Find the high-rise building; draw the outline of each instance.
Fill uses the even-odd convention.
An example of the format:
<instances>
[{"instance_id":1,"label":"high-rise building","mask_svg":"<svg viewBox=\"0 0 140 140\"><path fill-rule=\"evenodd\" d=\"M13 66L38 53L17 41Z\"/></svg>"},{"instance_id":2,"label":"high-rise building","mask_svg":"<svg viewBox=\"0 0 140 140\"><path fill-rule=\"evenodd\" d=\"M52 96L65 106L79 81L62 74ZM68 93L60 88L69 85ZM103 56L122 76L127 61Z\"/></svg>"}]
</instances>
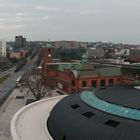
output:
<instances>
[{"instance_id":1,"label":"high-rise building","mask_svg":"<svg viewBox=\"0 0 140 140\"><path fill-rule=\"evenodd\" d=\"M6 42L2 40L1 42L0 40L0 57L2 58L6 57Z\"/></svg>"},{"instance_id":2,"label":"high-rise building","mask_svg":"<svg viewBox=\"0 0 140 140\"><path fill-rule=\"evenodd\" d=\"M26 46L26 38L23 38L23 36L17 36L15 37L15 41L16 47L17 47L21 48Z\"/></svg>"},{"instance_id":3,"label":"high-rise building","mask_svg":"<svg viewBox=\"0 0 140 140\"><path fill-rule=\"evenodd\" d=\"M16 36L15 38L15 42L17 47L22 47L22 36Z\"/></svg>"},{"instance_id":4,"label":"high-rise building","mask_svg":"<svg viewBox=\"0 0 140 140\"><path fill-rule=\"evenodd\" d=\"M24 48L26 45L26 38L24 38L22 39L23 43L22 41L23 44L22 44Z\"/></svg>"}]
</instances>

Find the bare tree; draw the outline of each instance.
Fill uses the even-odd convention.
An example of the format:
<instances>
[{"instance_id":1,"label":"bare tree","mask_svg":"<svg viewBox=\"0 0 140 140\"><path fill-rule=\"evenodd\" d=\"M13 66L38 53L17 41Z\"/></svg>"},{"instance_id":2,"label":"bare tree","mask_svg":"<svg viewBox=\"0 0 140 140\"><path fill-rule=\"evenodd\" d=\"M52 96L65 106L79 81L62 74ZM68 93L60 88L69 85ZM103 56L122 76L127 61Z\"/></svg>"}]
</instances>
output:
<instances>
[{"instance_id":1,"label":"bare tree","mask_svg":"<svg viewBox=\"0 0 140 140\"><path fill-rule=\"evenodd\" d=\"M22 79L21 86L22 87L28 88L31 93L33 94L37 101L38 100L39 100L44 97L48 94L49 88L46 83L46 80L43 79L42 76L38 75L28 75L23 81Z\"/></svg>"}]
</instances>

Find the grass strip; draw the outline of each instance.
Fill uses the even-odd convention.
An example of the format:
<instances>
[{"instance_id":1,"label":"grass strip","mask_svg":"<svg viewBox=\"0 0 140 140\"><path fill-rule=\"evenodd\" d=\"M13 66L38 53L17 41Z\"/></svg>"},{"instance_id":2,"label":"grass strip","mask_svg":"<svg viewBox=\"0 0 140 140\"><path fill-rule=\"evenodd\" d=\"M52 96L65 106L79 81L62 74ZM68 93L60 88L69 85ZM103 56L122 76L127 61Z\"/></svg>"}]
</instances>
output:
<instances>
[{"instance_id":1,"label":"grass strip","mask_svg":"<svg viewBox=\"0 0 140 140\"><path fill-rule=\"evenodd\" d=\"M0 84L1 84L8 79L11 75L9 74L5 75L4 76L0 78Z\"/></svg>"}]
</instances>

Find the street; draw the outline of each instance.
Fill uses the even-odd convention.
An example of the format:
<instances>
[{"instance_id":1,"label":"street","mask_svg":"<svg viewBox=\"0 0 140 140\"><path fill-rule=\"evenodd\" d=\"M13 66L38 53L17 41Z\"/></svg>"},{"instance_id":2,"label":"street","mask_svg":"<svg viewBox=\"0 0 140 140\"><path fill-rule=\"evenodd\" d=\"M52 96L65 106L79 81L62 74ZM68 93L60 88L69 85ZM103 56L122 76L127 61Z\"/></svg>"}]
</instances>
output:
<instances>
[{"instance_id":1,"label":"street","mask_svg":"<svg viewBox=\"0 0 140 140\"><path fill-rule=\"evenodd\" d=\"M15 88L16 82L16 81L20 75L21 77L27 72L33 71L32 70L32 66L37 59L37 57L36 57L32 60L28 60L27 64L18 72L14 72L16 73L12 72L11 75L11 77L2 84L0 86L0 107L7 98L10 94L13 89Z\"/></svg>"}]
</instances>

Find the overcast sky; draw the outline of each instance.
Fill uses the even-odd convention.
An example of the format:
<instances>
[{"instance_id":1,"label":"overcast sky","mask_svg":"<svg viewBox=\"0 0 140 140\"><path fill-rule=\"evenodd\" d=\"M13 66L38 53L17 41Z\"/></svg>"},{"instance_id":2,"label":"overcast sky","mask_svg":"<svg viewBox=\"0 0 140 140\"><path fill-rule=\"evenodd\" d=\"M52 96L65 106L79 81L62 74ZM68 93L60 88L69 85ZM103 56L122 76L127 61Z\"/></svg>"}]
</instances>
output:
<instances>
[{"instance_id":1,"label":"overcast sky","mask_svg":"<svg viewBox=\"0 0 140 140\"><path fill-rule=\"evenodd\" d=\"M29 40L47 40L48 38L51 40L71 40L90 41L119 42L135 44L140 44L140 0L0 0L0 38L7 40L14 40L14 36L22 34Z\"/></svg>"}]
</instances>

